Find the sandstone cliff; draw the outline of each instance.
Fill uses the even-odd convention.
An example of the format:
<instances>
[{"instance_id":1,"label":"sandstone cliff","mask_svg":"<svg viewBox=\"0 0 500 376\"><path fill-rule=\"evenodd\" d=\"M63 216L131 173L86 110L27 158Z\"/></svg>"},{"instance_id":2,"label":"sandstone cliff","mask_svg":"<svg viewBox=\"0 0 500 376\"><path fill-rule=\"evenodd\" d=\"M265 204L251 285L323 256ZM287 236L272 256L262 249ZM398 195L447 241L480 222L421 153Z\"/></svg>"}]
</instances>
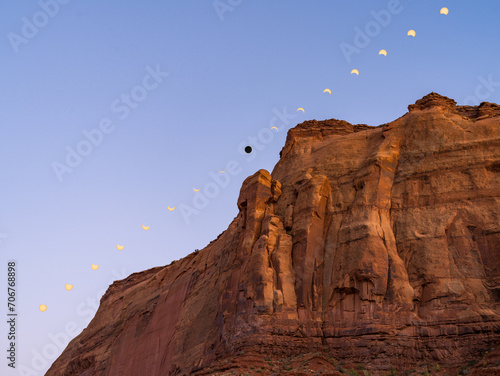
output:
<instances>
[{"instance_id":1,"label":"sandstone cliff","mask_svg":"<svg viewBox=\"0 0 500 376\"><path fill-rule=\"evenodd\" d=\"M153 268L112 284L102 299L97 314L86 329L72 341L46 374L52 376L70 375L143 376L198 374L236 370L239 375L252 353L254 364L262 363L258 374L285 374L290 368L280 367L278 360L313 353L309 362L324 362L341 369L333 359L366 364L373 372L391 366L408 369L429 361L451 369L481 356L499 343L500 319L500 106L486 102L477 107L457 106L453 100L431 93L409 107L409 112L393 122L376 127L353 125L340 120L307 121L290 130L280 159L271 174L263 169L244 180L237 204L240 212L225 232L199 252L193 253L169 266ZM303 370L293 374L309 374Z\"/></svg>"}]
</instances>

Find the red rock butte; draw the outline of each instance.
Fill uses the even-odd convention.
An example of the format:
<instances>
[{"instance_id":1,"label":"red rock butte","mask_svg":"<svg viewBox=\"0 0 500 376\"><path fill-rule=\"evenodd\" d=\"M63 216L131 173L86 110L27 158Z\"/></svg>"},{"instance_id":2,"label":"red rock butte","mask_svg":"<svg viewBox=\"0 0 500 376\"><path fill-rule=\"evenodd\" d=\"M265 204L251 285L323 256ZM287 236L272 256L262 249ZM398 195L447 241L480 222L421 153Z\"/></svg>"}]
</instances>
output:
<instances>
[{"instance_id":1,"label":"red rock butte","mask_svg":"<svg viewBox=\"0 0 500 376\"><path fill-rule=\"evenodd\" d=\"M343 373L338 364L363 363L375 375L391 366L404 370L429 362L451 368L495 354L500 335L500 106L489 103L474 106L457 106L454 100L432 93L409 106L409 112L393 122L376 127L350 124L342 120L306 121L289 130L280 158L272 173L261 169L243 182L237 204L239 212L227 229L206 247L168 266L153 268L114 282L100 300L100 307L90 324L71 342L45 375L54 376L136 376L230 374L287 374L291 368L281 367L280 360L313 354L308 361L332 364L331 376ZM483 372L471 362L471 375L500 375L484 364ZM298 369L294 375L310 374Z\"/></svg>"}]
</instances>

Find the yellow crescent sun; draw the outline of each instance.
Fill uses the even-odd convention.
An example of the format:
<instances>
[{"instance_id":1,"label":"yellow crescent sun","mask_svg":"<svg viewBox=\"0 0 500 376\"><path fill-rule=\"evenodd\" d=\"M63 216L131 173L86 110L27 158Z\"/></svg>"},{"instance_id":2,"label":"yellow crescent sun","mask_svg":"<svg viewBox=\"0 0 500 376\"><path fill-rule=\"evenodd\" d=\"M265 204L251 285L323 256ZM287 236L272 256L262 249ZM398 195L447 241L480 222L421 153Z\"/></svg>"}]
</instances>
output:
<instances>
[{"instance_id":1,"label":"yellow crescent sun","mask_svg":"<svg viewBox=\"0 0 500 376\"><path fill-rule=\"evenodd\" d=\"M276 129L276 131L279 131L277 127L274 126L269 129Z\"/></svg>"},{"instance_id":2,"label":"yellow crescent sun","mask_svg":"<svg viewBox=\"0 0 500 376\"><path fill-rule=\"evenodd\" d=\"M324 89L323 93L328 92L331 96L331 90L329 88L325 88L327 89Z\"/></svg>"},{"instance_id":3,"label":"yellow crescent sun","mask_svg":"<svg viewBox=\"0 0 500 376\"><path fill-rule=\"evenodd\" d=\"M358 69L353 69L352 71L351 69L351 74L354 74L359 75L359 73Z\"/></svg>"},{"instance_id":4,"label":"yellow crescent sun","mask_svg":"<svg viewBox=\"0 0 500 376\"><path fill-rule=\"evenodd\" d=\"M222 171L219 169L217 170L221 173L225 173L226 170L222 170Z\"/></svg>"},{"instance_id":5,"label":"yellow crescent sun","mask_svg":"<svg viewBox=\"0 0 500 376\"><path fill-rule=\"evenodd\" d=\"M123 250L124 249L124 245L121 245L121 246L117 244L116 247L118 250Z\"/></svg>"},{"instance_id":6,"label":"yellow crescent sun","mask_svg":"<svg viewBox=\"0 0 500 376\"><path fill-rule=\"evenodd\" d=\"M447 15L448 15L449 11L450 10L446 7L444 7L440 10L440 14Z\"/></svg>"},{"instance_id":7,"label":"yellow crescent sun","mask_svg":"<svg viewBox=\"0 0 500 376\"><path fill-rule=\"evenodd\" d=\"M304 113L305 113L305 110L301 107L299 107L296 111L296 112L301 111Z\"/></svg>"},{"instance_id":8,"label":"yellow crescent sun","mask_svg":"<svg viewBox=\"0 0 500 376\"><path fill-rule=\"evenodd\" d=\"M66 284L65 287L66 290L68 291L72 290L73 286L74 285L68 284Z\"/></svg>"},{"instance_id":9,"label":"yellow crescent sun","mask_svg":"<svg viewBox=\"0 0 500 376\"><path fill-rule=\"evenodd\" d=\"M387 51L385 49L381 49L379 52L379 55L382 55L387 56Z\"/></svg>"},{"instance_id":10,"label":"yellow crescent sun","mask_svg":"<svg viewBox=\"0 0 500 376\"><path fill-rule=\"evenodd\" d=\"M171 209L168 205L167 208L170 212L171 211L175 210L175 206L172 208Z\"/></svg>"},{"instance_id":11,"label":"yellow crescent sun","mask_svg":"<svg viewBox=\"0 0 500 376\"><path fill-rule=\"evenodd\" d=\"M149 230L150 226L148 226L142 225L143 230Z\"/></svg>"},{"instance_id":12,"label":"yellow crescent sun","mask_svg":"<svg viewBox=\"0 0 500 376\"><path fill-rule=\"evenodd\" d=\"M415 30L409 30L407 34L407 36L410 36L415 37L416 35L416 34Z\"/></svg>"},{"instance_id":13,"label":"yellow crescent sun","mask_svg":"<svg viewBox=\"0 0 500 376\"><path fill-rule=\"evenodd\" d=\"M94 270L97 270L99 267L99 265L91 264L91 268Z\"/></svg>"},{"instance_id":14,"label":"yellow crescent sun","mask_svg":"<svg viewBox=\"0 0 500 376\"><path fill-rule=\"evenodd\" d=\"M198 192L201 190L199 189L195 189L193 186L193 191Z\"/></svg>"}]
</instances>

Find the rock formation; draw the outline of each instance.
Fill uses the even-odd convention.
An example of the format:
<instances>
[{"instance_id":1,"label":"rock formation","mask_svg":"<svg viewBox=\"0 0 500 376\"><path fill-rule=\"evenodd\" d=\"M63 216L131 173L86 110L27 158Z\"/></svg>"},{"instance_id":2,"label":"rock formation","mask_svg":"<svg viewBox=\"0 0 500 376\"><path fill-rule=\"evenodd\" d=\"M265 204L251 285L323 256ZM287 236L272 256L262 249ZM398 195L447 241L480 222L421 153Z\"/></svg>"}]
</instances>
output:
<instances>
[{"instance_id":1,"label":"rock formation","mask_svg":"<svg viewBox=\"0 0 500 376\"><path fill-rule=\"evenodd\" d=\"M391 366L408 369L429 361L451 369L481 356L499 343L500 321L500 106L486 102L477 107L456 105L454 100L432 93L409 106L409 112L393 122L376 127L353 125L341 120L307 121L290 130L280 159L271 174L263 169L244 180L238 200L239 214L215 241L169 266L153 268L113 283L108 289L92 322L69 345L48 371L48 376L138 376L206 374L219 370L241 370L243 362L238 360L250 355L261 356L262 374L281 374L273 364L279 359L315 353L325 361L333 358L372 367L372 374Z\"/></svg>"}]
</instances>

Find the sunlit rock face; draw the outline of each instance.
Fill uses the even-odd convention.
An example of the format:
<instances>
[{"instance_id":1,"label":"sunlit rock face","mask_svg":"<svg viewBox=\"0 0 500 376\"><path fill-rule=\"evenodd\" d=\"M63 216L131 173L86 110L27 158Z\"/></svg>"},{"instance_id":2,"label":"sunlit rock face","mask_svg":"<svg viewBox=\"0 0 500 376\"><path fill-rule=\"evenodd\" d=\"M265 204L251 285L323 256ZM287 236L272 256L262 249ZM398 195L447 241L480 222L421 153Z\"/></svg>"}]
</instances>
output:
<instances>
[{"instance_id":1,"label":"sunlit rock face","mask_svg":"<svg viewBox=\"0 0 500 376\"><path fill-rule=\"evenodd\" d=\"M477 107L456 105L454 100L432 93L409 106L409 112L393 122L376 127L353 125L341 120L307 121L290 130L279 161L271 173L262 169L244 181L237 204L240 212L225 231L205 248L168 266L153 268L110 285L93 320L53 364L47 375L98 375L115 376L205 374L212 364L231 358L236 368L240 354L265 353L276 357L315 351L342 359L380 364L407 365L428 361L454 365L474 357L495 345L500 338L500 106L486 102Z\"/></svg>"}]
</instances>

